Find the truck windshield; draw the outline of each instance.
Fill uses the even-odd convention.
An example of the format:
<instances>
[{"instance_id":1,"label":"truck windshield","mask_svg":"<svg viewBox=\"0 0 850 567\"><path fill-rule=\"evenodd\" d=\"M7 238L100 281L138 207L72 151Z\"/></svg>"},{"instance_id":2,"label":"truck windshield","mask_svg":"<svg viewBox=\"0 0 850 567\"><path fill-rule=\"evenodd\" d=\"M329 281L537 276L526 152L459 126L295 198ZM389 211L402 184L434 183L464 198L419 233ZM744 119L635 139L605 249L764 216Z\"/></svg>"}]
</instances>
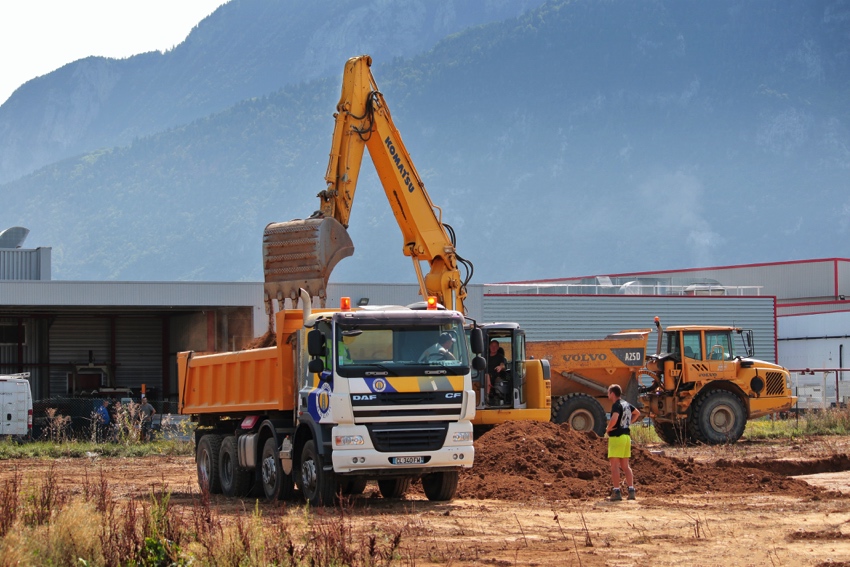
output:
<instances>
[{"instance_id":1,"label":"truck windshield","mask_svg":"<svg viewBox=\"0 0 850 567\"><path fill-rule=\"evenodd\" d=\"M469 370L469 351L461 323L452 322L444 324L423 325L371 326L347 327L337 325L335 332L335 360L338 374L347 377L360 377L368 375L393 375L398 376L432 374L466 374Z\"/></svg>"}]
</instances>

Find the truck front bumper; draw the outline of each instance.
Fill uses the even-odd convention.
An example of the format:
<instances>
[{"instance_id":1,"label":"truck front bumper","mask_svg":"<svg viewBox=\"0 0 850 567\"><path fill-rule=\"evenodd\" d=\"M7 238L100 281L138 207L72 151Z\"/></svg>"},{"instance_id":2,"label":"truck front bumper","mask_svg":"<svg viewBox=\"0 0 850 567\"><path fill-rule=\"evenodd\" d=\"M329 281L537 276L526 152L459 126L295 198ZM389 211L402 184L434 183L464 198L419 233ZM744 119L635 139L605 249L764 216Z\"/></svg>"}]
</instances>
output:
<instances>
[{"instance_id":1,"label":"truck front bumper","mask_svg":"<svg viewBox=\"0 0 850 567\"><path fill-rule=\"evenodd\" d=\"M372 444L366 425L350 425L334 427L331 441L333 447L332 456L333 470L338 473L351 473L377 471L386 474L397 470L400 474L425 472L429 469L471 468L474 458L474 448L472 440L472 425L468 422L463 423L450 423L444 443L440 449L425 451L406 451L378 452ZM362 444L345 444L337 443L337 439L345 439L349 440L353 439L362 440Z\"/></svg>"}]
</instances>

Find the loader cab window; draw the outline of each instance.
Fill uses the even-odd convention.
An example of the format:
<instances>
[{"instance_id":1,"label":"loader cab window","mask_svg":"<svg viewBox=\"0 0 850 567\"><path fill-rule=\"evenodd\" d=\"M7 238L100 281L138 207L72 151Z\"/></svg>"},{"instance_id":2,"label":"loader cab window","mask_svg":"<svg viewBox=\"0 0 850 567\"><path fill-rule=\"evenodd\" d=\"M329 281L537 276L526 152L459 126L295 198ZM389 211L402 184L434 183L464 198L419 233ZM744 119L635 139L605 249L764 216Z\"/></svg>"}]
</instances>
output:
<instances>
[{"instance_id":1,"label":"loader cab window","mask_svg":"<svg viewBox=\"0 0 850 567\"><path fill-rule=\"evenodd\" d=\"M733 344L729 331L708 331L705 333L706 345L709 360L729 360L734 357Z\"/></svg>"},{"instance_id":2,"label":"loader cab window","mask_svg":"<svg viewBox=\"0 0 850 567\"><path fill-rule=\"evenodd\" d=\"M701 333L697 331L692 332L683 332L683 354L685 358L696 360L703 360L701 344Z\"/></svg>"}]
</instances>

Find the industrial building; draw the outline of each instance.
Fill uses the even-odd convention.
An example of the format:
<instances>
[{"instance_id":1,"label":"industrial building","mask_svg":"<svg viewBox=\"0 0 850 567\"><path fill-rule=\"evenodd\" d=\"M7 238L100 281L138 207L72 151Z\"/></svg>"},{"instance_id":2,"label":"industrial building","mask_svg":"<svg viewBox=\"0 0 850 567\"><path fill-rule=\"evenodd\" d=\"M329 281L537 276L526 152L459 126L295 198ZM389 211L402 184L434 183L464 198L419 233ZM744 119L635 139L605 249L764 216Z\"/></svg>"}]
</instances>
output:
<instances>
[{"instance_id":1,"label":"industrial building","mask_svg":"<svg viewBox=\"0 0 850 567\"><path fill-rule=\"evenodd\" d=\"M211 352L239 349L267 330L262 283L51 281L49 248L23 249L26 229L16 227L0 233L0 373L30 372L34 399L74 396L105 385L138 391L144 383L150 397L173 401L177 394L176 352L187 350ZM850 323L850 305L843 298L850 295L850 259L829 259L823 260L597 276L470 286L466 303L469 316L479 321L516 321L526 329L528 340L593 339L624 329L651 328L654 315L665 324L732 324L755 330L757 357L796 369L842 367L844 347ZM415 284L333 284L328 287L328 303L335 306L343 295L360 305L407 304L421 300Z\"/></svg>"}]
</instances>

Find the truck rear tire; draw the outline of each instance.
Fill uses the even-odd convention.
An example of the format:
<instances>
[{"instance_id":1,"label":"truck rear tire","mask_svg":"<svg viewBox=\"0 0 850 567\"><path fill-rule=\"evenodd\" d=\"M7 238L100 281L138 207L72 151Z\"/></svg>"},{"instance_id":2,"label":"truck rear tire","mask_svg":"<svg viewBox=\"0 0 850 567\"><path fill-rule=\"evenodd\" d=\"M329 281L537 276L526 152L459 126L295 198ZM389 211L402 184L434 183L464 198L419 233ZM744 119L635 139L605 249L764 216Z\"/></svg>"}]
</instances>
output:
<instances>
[{"instance_id":1,"label":"truck rear tire","mask_svg":"<svg viewBox=\"0 0 850 567\"><path fill-rule=\"evenodd\" d=\"M682 420L677 423L665 422L653 422L655 431L659 438L665 443L672 446L682 446L690 443L690 435L688 434L687 423Z\"/></svg>"},{"instance_id":2,"label":"truck rear tire","mask_svg":"<svg viewBox=\"0 0 850 567\"><path fill-rule=\"evenodd\" d=\"M604 410L599 402L589 395L582 393L572 393L561 397L555 402L552 408L552 422L557 423L568 423L573 430L580 431L593 431L600 437L604 436L607 424Z\"/></svg>"},{"instance_id":3,"label":"truck rear tire","mask_svg":"<svg viewBox=\"0 0 850 567\"><path fill-rule=\"evenodd\" d=\"M217 494L221 493L221 486L219 472L219 460L222 436L213 434L207 434L202 436L198 444L196 456L197 471L199 486L202 491L205 490L212 494Z\"/></svg>"},{"instance_id":4,"label":"truck rear tire","mask_svg":"<svg viewBox=\"0 0 850 567\"><path fill-rule=\"evenodd\" d=\"M333 505L336 494L337 484L335 472L324 470L324 463L316 448L314 440L311 439L305 443L301 455L301 464L300 487L305 499L313 506L319 507Z\"/></svg>"},{"instance_id":5,"label":"truck rear tire","mask_svg":"<svg viewBox=\"0 0 850 567\"><path fill-rule=\"evenodd\" d=\"M712 445L736 442L743 434L746 423L747 414L741 400L734 394L724 390L714 390L696 398L692 404L688 423L689 433L698 441Z\"/></svg>"},{"instance_id":6,"label":"truck rear tire","mask_svg":"<svg viewBox=\"0 0 850 567\"><path fill-rule=\"evenodd\" d=\"M393 499L402 498L411 485L411 477L401 477L403 478L385 479L378 480L378 484L381 494L384 498Z\"/></svg>"},{"instance_id":7,"label":"truck rear tire","mask_svg":"<svg viewBox=\"0 0 850 567\"><path fill-rule=\"evenodd\" d=\"M422 477L422 486L428 500L433 501L450 501L455 497L458 487L459 475L458 471L449 471L427 474Z\"/></svg>"},{"instance_id":8,"label":"truck rear tire","mask_svg":"<svg viewBox=\"0 0 850 567\"><path fill-rule=\"evenodd\" d=\"M284 474L281 464L274 437L267 439L264 444L261 460L260 471L260 479L264 495L268 501L273 501L293 498L294 490L292 476Z\"/></svg>"},{"instance_id":9,"label":"truck rear tire","mask_svg":"<svg viewBox=\"0 0 850 567\"><path fill-rule=\"evenodd\" d=\"M240 467L239 462L237 448L237 438L233 435L225 437L221 444L219 459L219 475L222 493L227 496L243 497L247 495L251 488L253 477L253 471Z\"/></svg>"}]
</instances>

